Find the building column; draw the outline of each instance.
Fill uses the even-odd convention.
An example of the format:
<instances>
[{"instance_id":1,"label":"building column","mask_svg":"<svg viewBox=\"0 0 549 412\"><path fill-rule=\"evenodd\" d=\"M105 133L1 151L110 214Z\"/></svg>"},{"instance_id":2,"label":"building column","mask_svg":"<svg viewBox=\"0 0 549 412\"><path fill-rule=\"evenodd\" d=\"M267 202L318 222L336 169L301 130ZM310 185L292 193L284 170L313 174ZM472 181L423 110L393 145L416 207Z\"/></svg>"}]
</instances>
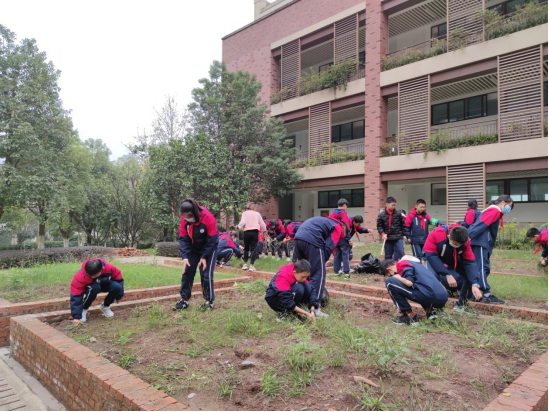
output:
<instances>
[{"instance_id":1,"label":"building column","mask_svg":"<svg viewBox=\"0 0 549 412\"><path fill-rule=\"evenodd\" d=\"M381 61L387 50L387 44L388 26L387 17L382 10L382 3L378 0L366 0L366 11L365 28L366 42L365 71L365 147L364 218L366 227L373 228L380 209L384 207L388 186L381 181L380 165L381 147L387 136L387 100L382 97L380 85Z\"/></svg>"}]
</instances>

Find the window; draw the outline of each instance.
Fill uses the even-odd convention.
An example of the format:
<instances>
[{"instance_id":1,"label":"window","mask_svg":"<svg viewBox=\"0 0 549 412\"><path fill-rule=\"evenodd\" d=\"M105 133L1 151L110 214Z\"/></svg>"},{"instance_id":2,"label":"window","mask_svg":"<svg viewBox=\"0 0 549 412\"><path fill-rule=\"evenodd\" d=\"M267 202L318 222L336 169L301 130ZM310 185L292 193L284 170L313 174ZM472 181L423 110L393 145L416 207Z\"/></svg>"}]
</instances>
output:
<instances>
[{"instance_id":1,"label":"window","mask_svg":"<svg viewBox=\"0 0 549 412\"><path fill-rule=\"evenodd\" d=\"M510 0L505 2L504 2L494 6L488 7L488 9L493 9L497 10L500 15L506 15L512 13L514 13L517 9L517 5L522 5L531 0Z\"/></svg>"},{"instance_id":2,"label":"window","mask_svg":"<svg viewBox=\"0 0 549 412\"><path fill-rule=\"evenodd\" d=\"M434 184L431 184L431 205L446 205L447 203L446 188L446 184L444 183L438 183Z\"/></svg>"},{"instance_id":3,"label":"window","mask_svg":"<svg viewBox=\"0 0 549 412\"><path fill-rule=\"evenodd\" d=\"M360 51L359 54L359 63L361 68L363 68L365 65L365 51Z\"/></svg>"},{"instance_id":4,"label":"window","mask_svg":"<svg viewBox=\"0 0 549 412\"><path fill-rule=\"evenodd\" d=\"M509 193L514 202L520 203L543 202L548 202L548 177L540 177L538 178L529 178L502 180L486 181L486 195L487 201L495 200L502 194Z\"/></svg>"},{"instance_id":5,"label":"window","mask_svg":"<svg viewBox=\"0 0 549 412\"><path fill-rule=\"evenodd\" d=\"M356 139L364 138L364 120L358 120L360 121L351 122L343 124L332 126L332 142L342 142L351 140Z\"/></svg>"},{"instance_id":6,"label":"window","mask_svg":"<svg viewBox=\"0 0 549 412\"><path fill-rule=\"evenodd\" d=\"M497 115L497 93L489 93L491 94L477 96L445 103L432 105L431 114L431 121L432 125L437 125L446 123L487 116Z\"/></svg>"},{"instance_id":7,"label":"window","mask_svg":"<svg viewBox=\"0 0 549 412\"><path fill-rule=\"evenodd\" d=\"M445 38L447 33L447 27L446 23L441 23L441 24L431 27L431 38Z\"/></svg>"},{"instance_id":8,"label":"window","mask_svg":"<svg viewBox=\"0 0 549 412\"><path fill-rule=\"evenodd\" d=\"M339 199L344 198L349 202L349 207L364 207L364 189L342 189L344 190L322 191L318 191L318 208L336 208Z\"/></svg>"}]
</instances>

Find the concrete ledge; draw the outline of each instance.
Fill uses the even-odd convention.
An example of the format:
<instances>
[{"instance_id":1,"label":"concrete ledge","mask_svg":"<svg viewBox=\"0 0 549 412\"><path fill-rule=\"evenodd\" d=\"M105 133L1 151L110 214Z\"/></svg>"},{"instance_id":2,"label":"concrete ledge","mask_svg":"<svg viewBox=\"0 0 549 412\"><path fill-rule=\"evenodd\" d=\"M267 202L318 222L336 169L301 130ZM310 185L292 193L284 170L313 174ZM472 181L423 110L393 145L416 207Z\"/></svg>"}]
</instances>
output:
<instances>
[{"instance_id":1,"label":"concrete ledge","mask_svg":"<svg viewBox=\"0 0 549 412\"><path fill-rule=\"evenodd\" d=\"M359 175L364 175L364 168L365 160L359 160L355 161L318 166L302 168L296 170L303 176L301 180L303 181L315 179L319 179L339 177Z\"/></svg>"}]
</instances>

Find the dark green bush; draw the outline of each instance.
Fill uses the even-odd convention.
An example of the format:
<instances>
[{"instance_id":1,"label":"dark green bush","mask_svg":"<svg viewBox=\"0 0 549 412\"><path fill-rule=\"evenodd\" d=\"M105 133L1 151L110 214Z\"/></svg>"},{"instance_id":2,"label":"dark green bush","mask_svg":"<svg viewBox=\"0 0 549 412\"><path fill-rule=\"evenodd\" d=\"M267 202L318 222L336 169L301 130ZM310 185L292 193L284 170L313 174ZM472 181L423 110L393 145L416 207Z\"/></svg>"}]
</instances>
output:
<instances>
[{"instance_id":1,"label":"dark green bush","mask_svg":"<svg viewBox=\"0 0 549 412\"><path fill-rule=\"evenodd\" d=\"M41 250L6 250L0 251L0 269L6 269L12 267L24 267L55 262L83 261L92 257L106 257L114 254L114 249L96 246L86 246L84 247L60 248L49 248Z\"/></svg>"},{"instance_id":2,"label":"dark green bush","mask_svg":"<svg viewBox=\"0 0 549 412\"><path fill-rule=\"evenodd\" d=\"M157 246L157 254L158 256L169 257L180 257L180 252L179 243L177 242L160 242L156 244Z\"/></svg>"}]
</instances>

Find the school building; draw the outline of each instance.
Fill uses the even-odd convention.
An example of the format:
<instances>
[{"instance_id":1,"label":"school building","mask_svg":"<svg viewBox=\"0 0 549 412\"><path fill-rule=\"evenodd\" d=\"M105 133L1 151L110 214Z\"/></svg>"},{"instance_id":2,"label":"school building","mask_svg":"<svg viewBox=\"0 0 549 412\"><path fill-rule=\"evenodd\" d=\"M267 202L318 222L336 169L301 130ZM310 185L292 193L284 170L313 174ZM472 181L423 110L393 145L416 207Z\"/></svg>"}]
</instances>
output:
<instances>
[{"instance_id":1,"label":"school building","mask_svg":"<svg viewBox=\"0 0 549 412\"><path fill-rule=\"evenodd\" d=\"M366 227L372 227L388 195L397 198L397 208L409 211L418 198L426 199L429 214L443 221L463 220L469 198L477 198L481 210L483 204L503 193L511 194L516 204L508 219L526 223L545 223L548 219L547 61L548 47L547 2L528 0L275 0L254 0L255 20L223 38L223 59L229 70L244 70L254 74L262 84L261 97L270 107L271 115L283 120L287 134L298 153L296 165L304 178L289 195L259 206L258 211L268 216L300 221L329 212L342 196L351 202L349 215L364 214Z\"/></svg>"}]
</instances>

